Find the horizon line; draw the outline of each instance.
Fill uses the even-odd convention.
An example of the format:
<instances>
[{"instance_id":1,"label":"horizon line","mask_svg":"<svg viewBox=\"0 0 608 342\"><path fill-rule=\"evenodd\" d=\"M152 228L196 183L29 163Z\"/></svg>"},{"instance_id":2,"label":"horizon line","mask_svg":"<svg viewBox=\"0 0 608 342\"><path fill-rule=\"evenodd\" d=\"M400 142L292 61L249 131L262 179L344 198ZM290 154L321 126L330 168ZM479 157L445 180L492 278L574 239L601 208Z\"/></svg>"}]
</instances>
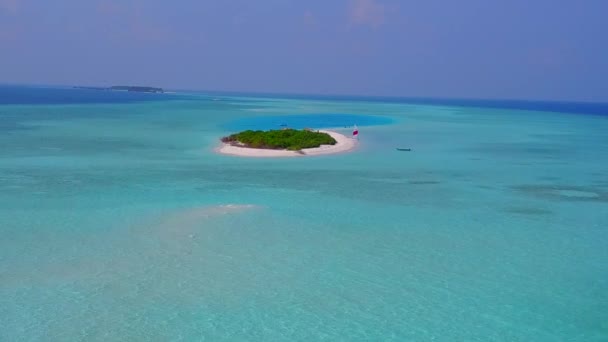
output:
<instances>
[{"instance_id":1,"label":"horizon line","mask_svg":"<svg viewBox=\"0 0 608 342\"><path fill-rule=\"evenodd\" d=\"M356 98L369 99L383 99L424 101L425 100L470 101L481 101L496 102L500 101L511 102L541 102L550 103L573 104L604 105L608 105L608 100L603 101L581 100L573 100L567 99L563 100L547 99L536 99L504 98L496 97L488 98L462 97L420 96L396 95L377 95L322 93L314 93L294 92L290 91L284 92L263 91L241 90L224 90L194 89L165 87L142 85L134 83L129 86L140 86L162 88L164 91L181 92L207 93L243 95L251 95L263 97L279 96L312 97L330 97L342 98L350 100L356 100ZM102 87L110 87L113 85L104 86L100 85L62 84L6 83L0 81L0 86L46 87L51 88L93 87L97 86Z\"/></svg>"}]
</instances>

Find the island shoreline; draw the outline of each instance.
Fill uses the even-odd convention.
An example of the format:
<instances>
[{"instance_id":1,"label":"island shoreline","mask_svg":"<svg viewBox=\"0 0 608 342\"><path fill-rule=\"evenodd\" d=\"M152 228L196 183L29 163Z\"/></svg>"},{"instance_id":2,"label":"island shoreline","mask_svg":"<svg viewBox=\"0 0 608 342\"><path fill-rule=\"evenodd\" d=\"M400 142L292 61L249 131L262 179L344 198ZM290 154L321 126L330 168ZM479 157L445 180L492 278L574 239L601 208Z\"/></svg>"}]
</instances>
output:
<instances>
[{"instance_id":1,"label":"island shoreline","mask_svg":"<svg viewBox=\"0 0 608 342\"><path fill-rule=\"evenodd\" d=\"M243 157L266 158L300 157L345 153L353 150L357 147L358 143L356 139L348 137L340 133L329 130L319 130L318 132L328 134L337 141L335 145L321 145L320 147L303 149L299 151L269 149L253 148L238 146L233 144L223 143L215 149L215 153L227 155Z\"/></svg>"}]
</instances>

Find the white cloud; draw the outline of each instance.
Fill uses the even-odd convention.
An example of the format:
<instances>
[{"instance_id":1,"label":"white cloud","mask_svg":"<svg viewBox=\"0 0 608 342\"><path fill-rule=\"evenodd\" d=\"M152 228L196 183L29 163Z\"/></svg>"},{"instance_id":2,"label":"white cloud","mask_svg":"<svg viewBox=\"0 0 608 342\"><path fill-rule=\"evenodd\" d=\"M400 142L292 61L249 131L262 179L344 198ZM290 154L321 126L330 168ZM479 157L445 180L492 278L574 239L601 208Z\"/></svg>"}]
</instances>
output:
<instances>
[{"instance_id":1,"label":"white cloud","mask_svg":"<svg viewBox=\"0 0 608 342\"><path fill-rule=\"evenodd\" d=\"M349 19L351 24L368 26L376 28L384 24L386 7L375 0L351 0L349 11Z\"/></svg>"},{"instance_id":2,"label":"white cloud","mask_svg":"<svg viewBox=\"0 0 608 342\"><path fill-rule=\"evenodd\" d=\"M16 14L19 9L21 1L22 0L0 0L0 12L6 12L12 14Z\"/></svg>"}]
</instances>

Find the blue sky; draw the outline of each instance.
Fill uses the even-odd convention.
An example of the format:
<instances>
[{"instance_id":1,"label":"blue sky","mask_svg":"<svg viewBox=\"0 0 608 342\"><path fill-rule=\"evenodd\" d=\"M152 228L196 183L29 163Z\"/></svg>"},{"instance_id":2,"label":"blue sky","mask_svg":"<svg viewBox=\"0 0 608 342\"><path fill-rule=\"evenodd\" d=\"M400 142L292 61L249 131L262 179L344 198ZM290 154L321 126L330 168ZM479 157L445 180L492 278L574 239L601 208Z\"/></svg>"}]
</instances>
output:
<instances>
[{"instance_id":1,"label":"blue sky","mask_svg":"<svg viewBox=\"0 0 608 342\"><path fill-rule=\"evenodd\" d=\"M0 83L68 84L93 85L136 84L185 89L321 94L348 94L426 97L540 99L594 101L608 101L608 1L604 0L318 0L180 0L0 0Z\"/></svg>"}]
</instances>

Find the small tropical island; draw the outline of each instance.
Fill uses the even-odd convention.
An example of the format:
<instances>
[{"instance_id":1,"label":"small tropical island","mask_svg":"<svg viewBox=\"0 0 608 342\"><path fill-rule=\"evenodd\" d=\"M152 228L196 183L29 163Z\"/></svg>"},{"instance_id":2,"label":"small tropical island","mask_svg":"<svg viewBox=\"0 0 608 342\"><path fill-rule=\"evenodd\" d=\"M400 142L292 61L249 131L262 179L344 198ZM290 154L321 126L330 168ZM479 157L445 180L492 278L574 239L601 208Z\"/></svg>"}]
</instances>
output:
<instances>
[{"instance_id":1,"label":"small tropical island","mask_svg":"<svg viewBox=\"0 0 608 342\"><path fill-rule=\"evenodd\" d=\"M307 148L314 148L323 145L334 145L338 142L327 133L308 130L283 129L285 130L254 131L249 130L227 136L222 138L222 142L250 148L275 149L297 151Z\"/></svg>"},{"instance_id":2,"label":"small tropical island","mask_svg":"<svg viewBox=\"0 0 608 342\"><path fill-rule=\"evenodd\" d=\"M345 152L352 149L356 146L356 140L345 136L336 132L307 129L299 130L287 128L279 130L269 130L265 131L257 130L248 130L226 136L221 138L222 146L215 151L225 154L252 157L285 157L326 154Z\"/></svg>"},{"instance_id":3,"label":"small tropical island","mask_svg":"<svg viewBox=\"0 0 608 342\"><path fill-rule=\"evenodd\" d=\"M161 88L144 86L112 86L108 89L118 91L141 92L158 93L162 93L165 91Z\"/></svg>"},{"instance_id":4,"label":"small tropical island","mask_svg":"<svg viewBox=\"0 0 608 342\"><path fill-rule=\"evenodd\" d=\"M110 91L121 91L134 92L157 93L164 93L164 90L162 88L142 86L117 86L105 87L83 86L74 86L74 88L79 89L97 90Z\"/></svg>"}]
</instances>

